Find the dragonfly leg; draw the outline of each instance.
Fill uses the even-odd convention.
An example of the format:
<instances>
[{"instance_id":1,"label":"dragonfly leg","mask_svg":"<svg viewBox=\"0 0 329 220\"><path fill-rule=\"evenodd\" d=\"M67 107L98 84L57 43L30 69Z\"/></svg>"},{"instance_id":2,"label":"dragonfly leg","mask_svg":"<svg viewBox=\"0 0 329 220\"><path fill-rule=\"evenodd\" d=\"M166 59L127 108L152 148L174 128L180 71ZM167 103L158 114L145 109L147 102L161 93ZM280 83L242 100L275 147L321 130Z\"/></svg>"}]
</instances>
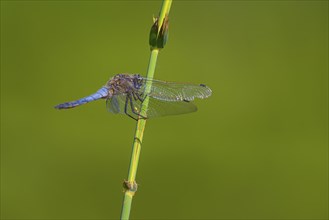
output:
<instances>
[{"instance_id":1,"label":"dragonfly leg","mask_svg":"<svg viewBox=\"0 0 329 220\"><path fill-rule=\"evenodd\" d=\"M140 95L140 94L137 93L135 94L140 101L143 102L147 96L146 95L143 99Z\"/></svg>"},{"instance_id":2,"label":"dragonfly leg","mask_svg":"<svg viewBox=\"0 0 329 220\"><path fill-rule=\"evenodd\" d=\"M128 95L127 95L125 103L125 106L124 111L126 115L137 121L139 119L137 119L128 113L127 109L128 107L128 99L130 99L132 98Z\"/></svg>"},{"instance_id":3,"label":"dragonfly leg","mask_svg":"<svg viewBox=\"0 0 329 220\"><path fill-rule=\"evenodd\" d=\"M138 97L138 94L134 92L132 94L135 101L137 101Z\"/></svg>"},{"instance_id":4,"label":"dragonfly leg","mask_svg":"<svg viewBox=\"0 0 329 220\"><path fill-rule=\"evenodd\" d=\"M137 115L143 119L147 119L148 118L144 116L137 112L136 111L134 108L132 97L129 95L128 94L127 99L129 97L131 109L133 113Z\"/></svg>"}]
</instances>

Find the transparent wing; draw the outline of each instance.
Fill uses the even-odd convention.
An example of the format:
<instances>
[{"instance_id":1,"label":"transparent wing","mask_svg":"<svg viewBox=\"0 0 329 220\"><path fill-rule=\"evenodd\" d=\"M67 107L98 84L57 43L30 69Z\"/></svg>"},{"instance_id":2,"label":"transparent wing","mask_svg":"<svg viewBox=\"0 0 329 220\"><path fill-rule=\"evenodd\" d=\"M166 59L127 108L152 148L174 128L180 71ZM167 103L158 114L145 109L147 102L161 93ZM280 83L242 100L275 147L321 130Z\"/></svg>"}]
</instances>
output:
<instances>
[{"instance_id":1,"label":"transparent wing","mask_svg":"<svg viewBox=\"0 0 329 220\"><path fill-rule=\"evenodd\" d=\"M107 98L106 104L108 111L115 114L122 113L124 114L125 109L126 95L124 94L120 95L115 95L112 97L108 99Z\"/></svg>"},{"instance_id":2,"label":"transparent wing","mask_svg":"<svg viewBox=\"0 0 329 220\"><path fill-rule=\"evenodd\" d=\"M116 114L120 113L122 106L124 109L124 103L120 103L123 101L117 96L113 96L112 98L108 99L107 98L106 104L108 111L112 112L112 113Z\"/></svg>"},{"instance_id":3,"label":"transparent wing","mask_svg":"<svg viewBox=\"0 0 329 220\"><path fill-rule=\"evenodd\" d=\"M194 84L182 83L168 82L157 80L151 80L152 81L152 85L150 93L146 95L148 95L153 98L160 100L173 102L174 101L193 101L195 97L196 98L202 98L200 99L206 98L210 96L212 92L210 88L205 85L201 84ZM143 79L142 85L139 91L144 91L144 90L146 86L146 82L149 81L148 79L144 78Z\"/></svg>"},{"instance_id":4,"label":"transparent wing","mask_svg":"<svg viewBox=\"0 0 329 220\"><path fill-rule=\"evenodd\" d=\"M106 105L107 103L107 109L111 112L115 114L126 114L136 119L138 117L140 113L140 109L141 103L139 100L135 100L133 97L129 96L126 94L122 94L118 95L115 95L111 98L107 100Z\"/></svg>"},{"instance_id":5,"label":"transparent wing","mask_svg":"<svg viewBox=\"0 0 329 220\"><path fill-rule=\"evenodd\" d=\"M147 111L146 115L141 115L145 117L150 118L172 115L176 115L189 113L197 111L197 107L191 102L181 101L177 101L173 102L156 99L150 97ZM119 113L124 114L128 114L134 117L138 117L141 111L142 102L138 99L134 99L132 95L130 99L125 93L120 95L116 95L111 98L107 100L107 107L110 112L117 114Z\"/></svg>"},{"instance_id":6,"label":"transparent wing","mask_svg":"<svg viewBox=\"0 0 329 220\"><path fill-rule=\"evenodd\" d=\"M146 117L150 118L164 116L185 114L197 111L197 106L191 102L181 101L177 101L173 102L161 100L160 99L150 98L150 100L148 106L147 113Z\"/></svg>"}]
</instances>

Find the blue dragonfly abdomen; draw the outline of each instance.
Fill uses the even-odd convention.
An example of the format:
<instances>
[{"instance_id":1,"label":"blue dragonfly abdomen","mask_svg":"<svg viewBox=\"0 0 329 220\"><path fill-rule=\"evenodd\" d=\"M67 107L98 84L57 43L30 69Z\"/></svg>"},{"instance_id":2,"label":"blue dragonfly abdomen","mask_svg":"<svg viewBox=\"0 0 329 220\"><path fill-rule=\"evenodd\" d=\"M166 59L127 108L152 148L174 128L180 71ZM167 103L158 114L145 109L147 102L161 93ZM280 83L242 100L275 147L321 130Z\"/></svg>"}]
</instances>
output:
<instances>
[{"instance_id":1,"label":"blue dragonfly abdomen","mask_svg":"<svg viewBox=\"0 0 329 220\"><path fill-rule=\"evenodd\" d=\"M54 107L57 109L66 109L71 108L85 104L99 99L106 98L108 97L108 88L104 87L103 87L97 91L97 92L93 94L75 101L68 102L60 104Z\"/></svg>"}]
</instances>

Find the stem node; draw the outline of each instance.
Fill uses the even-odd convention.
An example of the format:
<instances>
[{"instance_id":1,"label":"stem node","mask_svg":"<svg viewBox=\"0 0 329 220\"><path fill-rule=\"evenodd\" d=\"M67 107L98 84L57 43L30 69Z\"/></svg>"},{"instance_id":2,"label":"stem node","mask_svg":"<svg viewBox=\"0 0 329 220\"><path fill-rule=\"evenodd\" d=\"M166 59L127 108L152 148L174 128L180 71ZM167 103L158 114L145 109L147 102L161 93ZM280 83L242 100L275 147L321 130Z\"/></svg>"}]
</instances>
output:
<instances>
[{"instance_id":1,"label":"stem node","mask_svg":"<svg viewBox=\"0 0 329 220\"><path fill-rule=\"evenodd\" d=\"M133 193L137 192L138 187L138 183L137 185L136 181L130 181L124 180L123 185L125 192L127 191L131 191L129 192Z\"/></svg>"}]
</instances>

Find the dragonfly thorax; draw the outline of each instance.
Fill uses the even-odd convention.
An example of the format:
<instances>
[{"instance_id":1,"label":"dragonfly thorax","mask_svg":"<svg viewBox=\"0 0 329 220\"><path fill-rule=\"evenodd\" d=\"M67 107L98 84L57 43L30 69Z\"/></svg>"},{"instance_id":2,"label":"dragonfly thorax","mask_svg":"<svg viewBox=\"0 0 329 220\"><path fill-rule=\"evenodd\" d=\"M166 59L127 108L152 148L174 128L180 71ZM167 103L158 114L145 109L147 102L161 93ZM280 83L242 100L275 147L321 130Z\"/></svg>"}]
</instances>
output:
<instances>
[{"instance_id":1,"label":"dragonfly thorax","mask_svg":"<svg viewBox=\"0 0 329 220\"><path fill-rule=\"evenodd\" d=\"M142 85L143 79L139 74L118 74L113 77L107 82L106 86L112 94L111 95L125 94L129 93L134 92L140 89Z\"/></svg>"}]
</instances>

